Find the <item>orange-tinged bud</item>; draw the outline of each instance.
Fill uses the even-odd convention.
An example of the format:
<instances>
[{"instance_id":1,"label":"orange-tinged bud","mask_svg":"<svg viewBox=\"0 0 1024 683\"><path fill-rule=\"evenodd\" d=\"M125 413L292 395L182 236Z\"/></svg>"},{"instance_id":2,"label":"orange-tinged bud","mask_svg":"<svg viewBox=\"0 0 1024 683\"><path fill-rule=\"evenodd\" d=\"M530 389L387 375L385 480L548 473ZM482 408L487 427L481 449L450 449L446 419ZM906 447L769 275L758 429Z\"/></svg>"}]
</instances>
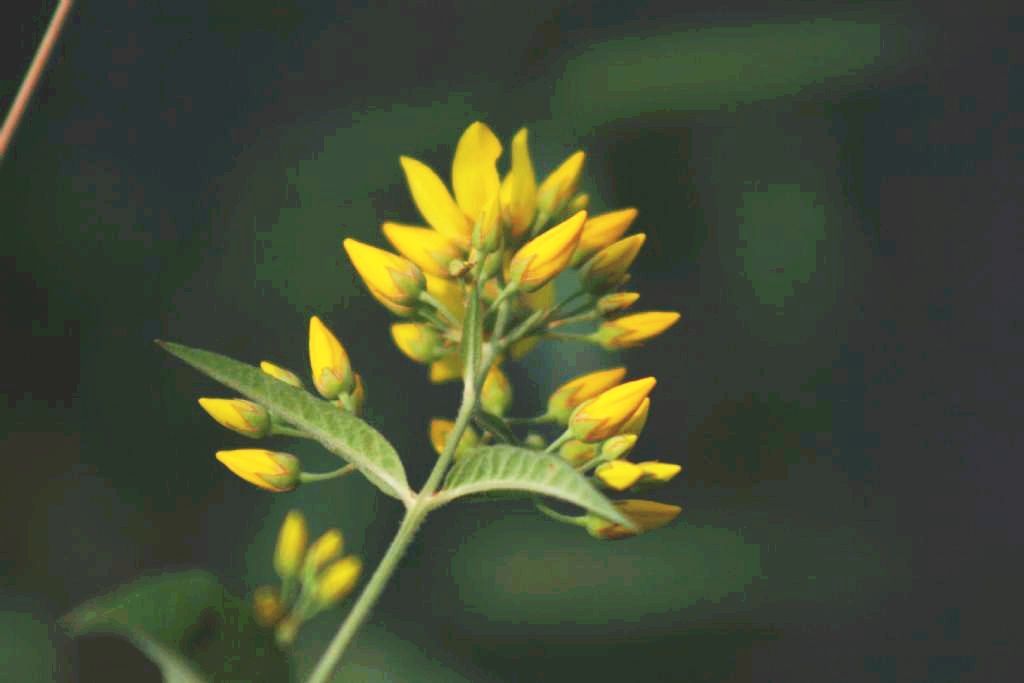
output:
<instances>
[{"instance_id":1,"label":"orange-tinged bud","mask_svg":"<svg viewBox=\"0 0 1024 683\"><path fill-rule=\"evenodd\" d=\"M445 351L440 333L428 324L422 323L396 323L391 325L391 332L395 345L408 357L416 362L426 364L434 362L444 355Z\"/></svg>"},{"instance_id":2,"label":"orange-tinged bud","mask_svg":"<svg viewBox=\"0 0 1024 683\"><path fill-rule=\"evenodd\" d=\"M615 288L622 284L641 247L645 241L647 235L639 233L618 241L606 247L593 256L583 267L581 273L584 287L591 293L597 295L602 294Z\"/></svg>"},{"instance_id":3,"label":"orange-tinged bud","mask_svg":"<svg viewBox=\"0 0 1024 683\"><path fill-rule=\"evenodd\" d=\"M310 546L305 556L304 573L314 573L320 570L324 565L340 556L343 549L343 537L339 529L329 529Z\"/></svg>"},{"instance_id":4,"label":"orange-tinged bud","mask_svg":"<svg viewBox=\"0 0 1024 683\"><path fill-rule=\"evenodd\" d=\"M453 421L436 418L430 421L429 430L430 443L438 455L442 454L446 446L449 435L455 426ZM473 448L479 443L479 439L473 428L467 426L455 450L455 459L457 460L469 449Z\"/></svg>"},{"instance_id":5,"label":"orange-tinged bud","mask_svg":"<svg viewBox=\"0 0 1024 683\"><path fill-rule=\"evenodd\" d=\"M244 399L230 399L200 398L198 401L201 406L213 419L226 428L251 438L258 438L268 435L271 430L271 419L267 410L258 404Z\"/></svg>"},{"instance_id":6,"label":"orange-tinged bud","mask_svg":"<svg viewBox=\"0 0 1024 683\"><path fill-rule=\"evenodd\" d=\"M639 213L635 208L627 208L589 217L584 225L577 248L571 263L574 267L585 261L593 255L618 240L629 228Z\"/></svg>"},{"instance_id":7,"label":"orange-tinged bud","mask_svg":"<svg viewBox=\"0 0 1024 683\"><path fill-rule=\"evenodd\" d=\"M613 436L601 443L600 453L603 460L613 460L625 457L632 451L638 439L637 435L633 434L620 433Z\"/></svg>"},{"instance_id":8,"label":"orange-tinged bud","mask_svg":"<svg viewBox=\"0 0 1024 683\"><path fill-rule=\"evenodd\" d=\"M472 221L476 221L492 199L496 201L500 185L500 178L495 164L502 151L502 145L490 128L481 122L477 121L469 125L458 141L453 159L452 170L452 186L457 204L464 214ZM499 218L495 213L495 222Z\"/></svg>"},{"instance_id":9,"label":"orange-tinged bud","mask_svg":"<svg viewBox=\"0 0 1024 683\"><path fill-rule=\"evenodd\" d=\"M406 177L414 202L421 214L428 224L440 233L461 244L468 244L471 234L472 223L450 194L443 182L432 169L421 162L410 157L402 156L400 162Z\"/></svg>"},{"instance_id":10,"label":"orange-tinged bud","mask_svg":"<svg viewBox=\"0 0 1024 683\"><path fill-rule=\"evenodd\" d=\"M279 532L275 548L274 565L276 571L283 579L296 576L302 564L305 554L308 537L308 531L305 519L301 512L297 510L291 510L287 514Z\"/></svg>"},{"instance_id":11,"label":"orange-tinged bud","mask_svg":"<svg viewBox=\"0 0 1024 683\"><path fill-rule=\"evenodd\" d=\"M324 398L333 399L352 388L354 380L348 356L343 346L337 338L317 316L312 316L309 325L309 353L313 382L318 391Z\"/></svg>"},{"instance_id":12,"label":"orange-tinged bud","mask_svg":"<svg viewBox=\"0 0 1024 683\"><path fill-rule=\"evenodd\" d=\"M538 209L543 213L550 216L558 212L576 191L579 183L585 156L582 151L577 151L568 157L564 162L542 181L537 191L537 201Z\"/></svg>"},{"instance_id":13,"label":"orange-tinged bud","mask_svg":"<svg viewBox=\"0 0 1024 683\"><path fill-rule=\"evenodd\" d=\"M531 240L518 250L511 260L509 266L509 281L517 283L524 291L532 291L542 287L565 269L578 241L581 229L587 214L581 211Z\"/></svg>"},{"instance_id":14,"label":"orange-tinged bud","mask_svg":"<svg viewBox=\"0 0 1024 683\"><path fill-rule=\"evenodd\" d=\"M459 379L461 379L463 371L462 359L460 353L452 353L431 364L429 368L429 379L431 383L439 384Z\"/></svg>"},{"instance_id":15,"label":"orange-tinged bud","mask_svg":"<svg viewBox=\"0 0 1024 683\"><path fill-rule=\"evenodd\" d=\"M433 229L411 226L386 221L382 226L382 230L388 240L400 254L411 261L425 273L441 277L448 277L450 261L464 257L465 245L460 246L449 238Z\"/></svg>"},{"instance_id":16,"label":"orange-tinged bud","mask_svg":"<svg viewBox=\"0 0 1024 683\"><path fill-rule=\"evenodd\" d=\"M649 415L649 411L651 403L650 398L645 398L634 413L621 428L621 433L628 434L639 435L646 424Z\"/></svg>"},{"instance_id":17,"label":"orange-tinged bud","mask_svg":"<svg viewBox=\"0 0 1024 683\"><path fill-rule=\"evenodd\" d=\"M660 484L669 482L683 469L680 465L673 463L666 463L658 461L645 461L636 464L643 471L643 482Z\"/></svg>"},{"instance_id":18,"label":"orange-tinged bud","mask_svg":"<svg viewBox=\"0 0 1024 683\"><path fill-rule=\"evenodd\" d=\"M662 333L677 322L681 316L678 312L656 311L649 311L625 316L605 322L589 337L607 350L614 350L635 347L647 340Z\"/></svg>"},{"instance_id":19,"label":"orange-tinged bud","mask_svg":"<svg viewBox=\"0 0 1024 683\"><path fill-rule=\"evenodd\" d=\"M338 602L348 595L354 588L361 572L361 562L359 558L354 556L349 556L336 561L326 569L317 581L316 594L317 602L323 607L328 607Z\"/></svg>"},{"instance_id":20,"label":"orange-tinged bud","mask_svg":"<svg viewBox=\"0 0 1024 683\"><path fill-rule=\"evenodd\" d=\"M511 385L507 377L497 364L493 364L488 372L481 388L480 400L481 406L486 412L499 416L503 416L510 405L513 397Z\"/></svg>"},{"instance_id":21,"label":"orange-tinged bud","mask_svg":"<svg viewBox=\"0 0 1024 683\"><path fill-rule=\"evenodd\" d=\"M285 610L281 597L276 588L269 586L261 586L256 589L253 596L253 607L255 620L262 626L268 627L274 626L283 617Z\"/></svg>"},{"instance_id":22,"label":"orange-tinged bud","mask_svg":"<svg viewBox=\"0 0 1024 683\"><path fill-rule=\"evenodd\" d=\"M656 384L656 378L648 377L616 386L577 407L570 417L568 427L576 438L588 442L601 441L617 434L621 427L636 410L645 397L649 394Z\"/></svg>"},{"instance_id":23,"label":"orange-tinged bud","mask_svg":"<svg viewBox=\"0 0 1024 683\"><path fill-rule=\"evenodd\" d=\"M401 308L411 307L416 303L419 293L425 288L425 279L422 271L409 259L347 237L343 245L352 263L364 282L375 296L384 299Z\"/></svg>"},{"instance_id":24,"label":"orange-tinged bud","mask_svg":"<svg viewBox=\"0 0 1024 683\"><path fill-rule=\"evenodd\" d=\"M548 401L547 414L555 418L562 424L566 424L573 410L582 403L619 384L625 376L626 370L623 366L589 373L576 378L562 385L552 393Z\"/></svg>"},{"instance_id":25,"label":"orange-tinged bud","mask_svg":"<svg viewBox=\"0 0 1024 683\"><path fill-rule=\"evenodd\" d=\"M263 449L237 449L216 452L216 458L233 473L251 484L272 492L284 492L292 490L298 485L300 469L299 461L291 454L275 452Z\"/></svg>"},{"instance_id":26,"label":"orange-tinged bud","mask_svg":"<svg viewBox=\"0 0 1024 683\"><path fill-rule=\"evenodd\" d=\"M641 533L665 526L675 519L681 513L682 507L652 501L631 499L613 502L615 506L639 528L634 531L612 522L590 515L587 520L587 530L593 537L608 540L617 540L634 536Z\"/></svg>"},{"instance_id":27,"label":"orange-tinged bud","mask_svg":"<svg viewBox=\"0 0 1024 683\"><path fill-rule=\"evenodd\" d=\"M524 128L519 130L513 138L511 149L511 168L501 184L500 197L504 219L509 227L509 238L516 243L530 229L536 209L537 184L533 167L528 148L528 130Z\"/></svg>"},{"instance_id":28,"label":"orange-tinged bud","mask_svg":"<svg viewBox=\"0 0 1024 683\"><path fill-rule=\"evenodd\" d=\"M264 373L296 388L302 388L302 383L298 376L294 373L286 369L276 365L268 361L261 361L260 368Z\"/></svg>"},{"instance_id":29,"label":"orange-tinged bud","mask_svg":"<svg viewBox=\"0 0 1024 683\"><path fill-rule=\"evenodd\" d=\"M597 301L596 306L599 313L604 316L627 309L635 303L639 298L639 294L634 292L617 292L604 295Z\"/></svg>"},{"instance_id":30,"label":"orange-tinged bud","mask_svg":"<svg viewBox=\"0 0 1024 683\"><path fill-rule=\"evenodd\" d=\"M613 460L597 467L594 474L595 478L605 486L616 491L624 491L634 486L643 476L644 472L639 466L624 460Z\"/></svg>"}]
</instances>

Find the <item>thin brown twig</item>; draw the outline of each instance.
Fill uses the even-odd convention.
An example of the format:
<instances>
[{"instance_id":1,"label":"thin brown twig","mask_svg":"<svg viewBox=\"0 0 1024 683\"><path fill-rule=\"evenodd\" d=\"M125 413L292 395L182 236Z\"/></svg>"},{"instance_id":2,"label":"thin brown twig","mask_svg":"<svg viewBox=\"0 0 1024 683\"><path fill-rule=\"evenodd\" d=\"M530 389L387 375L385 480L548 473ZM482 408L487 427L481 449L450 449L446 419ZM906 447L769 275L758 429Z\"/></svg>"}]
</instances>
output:
<instances>
[{"instance_id":1,"label":"thin brown twig","mask_svg":"<svg viewBox=\"0 0 1024 683\"><path fill-rule=\"evenodd\" d=\"M0 130L0 160L4 159L11 141L30 100L37 86L67 17L73 4L73 0L60 0L57 7L21 85Z\"/></svg>"}]
</instances>

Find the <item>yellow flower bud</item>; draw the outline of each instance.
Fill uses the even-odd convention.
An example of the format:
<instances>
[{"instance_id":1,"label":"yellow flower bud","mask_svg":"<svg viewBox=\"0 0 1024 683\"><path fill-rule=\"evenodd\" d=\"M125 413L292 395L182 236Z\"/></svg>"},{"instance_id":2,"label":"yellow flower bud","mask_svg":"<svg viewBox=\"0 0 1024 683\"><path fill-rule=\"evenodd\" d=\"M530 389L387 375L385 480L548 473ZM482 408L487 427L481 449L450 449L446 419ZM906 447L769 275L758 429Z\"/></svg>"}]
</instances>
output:
<instances>
[{"instance_id":1,"label":"yellow flower bud","mask_svg":"<svg viewBox=\"0 0 1024 683\"><path fill-rule=\"evenodd\" d=\"M636 208L627 208L589 217L584 225L576 251L573 256L571 265L575 267L589 258L594 254L615 242L628 230L638 214Z\"/></svg>"},{"instance_id":2,"label":"yellow flower bud","mask_svg":"<svg viewBox=\"0 0 1024 683\"><path fill-rule=\"evenodd\" d=\"M598 452L598 445L573 439L568 441L561 446L559 453L562 458L574 467L579 467L585 464L594 458Z\"/></svg>"},{"instance_id":3,"label":"yellow flower bud","mask_svg":"<svg viewBox=\"0 0 1024 683\"><path fill-rule=\"evenodd\" d=\"M452 353L431 364L429 368L429 379L431 383L439 384L459 379L462 377L463 367L461 357L459 353Z\"/></svg>"},{"instance_id":4,"label":"yellow flower bud","mask_svg":"<svg viewBox=\"0 0 1024 683\"><path fill-rule=\"evenodd\" d=\"M677 476L682 469L680 465L673 463L666 463L658 461L645 461L636 464L643 471L643 481L653 483L667 483Z\"/></svg>"},{"instance_id":5,"label":"yellow flower bud","mask_svg":"<svg viewBox=\"0 0 1024 683\"><path fill-rule=\"evenodd\" d=\"M242 399L228 399L200 398L198 401L202 408L215 420L224 427L250 438L257 438L265 436L271 432L271 419L267 410L254 402Z\"/></svg>"},{"instance_id":6,"label":"yellow flower bud","mask_svg":"<svg viewBox=\"0 0 1024 683\"><path fill-rule=\"evenodd\" d=\"M593 256L583 267L581 273L584 287L593 294L601 294L615 288L623 283L628 270L633 263L646 238L645 234L639 233L618 241L606 247Z\"/></svg>"},{"instance_id":7,"label":"yellow flower bud","mask_svg":"<svg viewBox=\"0 0 1024 683\"><path fill-rule=\"evenodd\" d=\"M569 202L566 208L567 212L571 214L581 210L588 209L590 196L586 193L580 193L573 197Z\"/></svg>"},{"instance_id":8,"label":"yellow flower bud","mask_svg":"<svg viewBox=\"0 0 1024 683\"><path fill-rule=\"evenodd\" d=\"M500 197L504 219L509 227L509 235L512 241L517 242L530 229L536 209L537 184L533 167L528 148L528 130L524 128L519 130L513 138L511 149L511 168L501 184Z\"/></svg>"},{"instance_id":9,"label":"yellow flower bud","mask_svg":"<svg viewBox=\"0 0 1024 683\"><path fill-rule=\"evenodd\" d=\"M503 416L511 403L513 397L511 385L507 377L497 364L494 364L488 372L481 388L480 402L483 410L494 415Z\"/></svg>"},{"instance_id":10,"label":"yellow flower bud","mask_svg":"<svg viewBox=\"0 0 1024 683\"><path fill-rule=\"evenodd\" d=\"M354 380L348 355L338 339L317 316L312 316L309 325L309 353L313 382L317 390L324 398L333 399L352 388Z\"/></svg>"},{"instance_id":11,"label":"yellow flower bud","mask_svg":"<svg viewBox=\"0 0 1024 683\"><path fill-rule=\"evenodd\" d=\"M639 298L639 294L634 292L617 292L602 296L596 303L597 310L602 315L608 315L628 308L634 304Z\"/></svg>"},{"instance_id":12,"label":"yellow flower bud","mask_svg":"<svg viewBox=\"0 0 1024 683\"><path fill-rule=\"evenodd\" d=\"M454 421L436 418L430 421L429 430L430 443L438 455L442 454L446 446L449 435L454 427ZM455 459L458 460L467 450L476 446L479 442L479 438L473 428L467 426L455 450Z\"/></svg>"},{"instance_id":13,"label":"yellow flower bud","mask_svg":"<svg viewBox=\"0 0 1024 683\"><path fill-rule=\"evenodd\" d=\"M583 441L591 442L604 440L618 433L621 427L636 410L645 397L649 394L656 384L656 380L653 376L621 384L606 391L595 398L585 402L578 406L570 417L568 425L574 436Z\"/></svg>"},{"instance_id":14,"label":"yellow flower bud","mask_svg":"<svg viewBox=\"0 0 1024 683\"><path fill-rule=\"evenodd\" d=\"M304 571L308 573L314 573L320 570L324 565L340 556L343 549L343 537L340 531L336 529L329 529L310 546L305 556Z\"/></svg>"},{"instance_id":15,"label":"yellow flower bud","mask_svg":"<svg viewBox=\"0 0 1024 683\"><path fill-rule=\"evenodd\" d=\"M667 525L679 515L682 509L678 506L643 500L624 500L614 502L615 506L639 528L636 532L615 523L592 516L588 516L587 530L593 537L608 540L616 540L631 537Z\"/></svg>"},{"instance_id":16,"label":"yellow flower bud","mask_svg":"<svg viewBox=\"0 0 1024 683\"><path fill-rule=\"evenodd\" d=\"M547 415L556 418L560 423L565 424L574 409L585 401L596 397L603 392L619 384L625 376L626 370L623 366L589 373L576 378L562 385L552 393L548 401Z\"/></svg>"},{"instance_id":17,"label":"yellow flower bud","mask_svg":"<svg viewBox=\"0 0 1024 683\"><path fill-rule=\"evenodd\" d=\"M295 373L267 361L261 361L260 368L264 373L296 388L302 388L302 384L300 379Z\"/></svg>"},{"instance_id":18,"label":"yellow flower bud","mask_svg":"<svg viewBox=\"0 0 1024 683\"><path fill-rule=\"evenodd\" d=\"M607 350L614 350L635 347L647 340L662 333L678 321L681 315L677 312L657 311L649 311L625 316L605 322L590 337Z\"/></svg>"},{"instance_id":19,"label":"yellow flower bud","mask_svg":"<svg viewBox=\"0 0 1024 683\"><path fill-rule=\"evenodd\" d=\"M263 449L236 449L216 452L216 458L233 473L242 479L256 486L272 492L284 492L292 490L298 485L300 469L299 461L291 454L275 452Z\"/></svg>"},{"instance_id":20,"label":"yellow flower bud","mask_svg":"<svg viewBox=\"0 0 1024 683\"><path fill-rule=\"evenodd\" d=\"M421 214L428 224L440 233L459 244L468 244L471 236L472 223L450 194L441 179L428 166L413 158L402 156L400 162L406 177L414 202Z\"/></svg>"},{"instance_id":21,"label":"yellow flower bud","mask_svg":"<svg viewBox=\"0 0 1024 683\"><path fill-rule=\"evenodd\" d=\"M425 288L425 279L422 271L411 260L347 237L343 245L353 265L374 296L387 301L403 310L416 304L419 293Z\"/></svg>"},{"instance_id":22,"label":"yellow flower bud","mask_svg":"<svg viewBox=\"0 0 1024 683\"><path fill-rule=\"evenodd\" d=\"M422 323L396 323L391 325L391 332L395 345L408 357L416 362L426 364L434 362L444 355L445 351L440 333L428 324Z\"/></svg>"},{"instance_id":23,"label":"yellow flower bud","mask_svg":"<svg viewBox=\"0 0 1024 683\"><path fill-rule=\"evenodd\" d=\"M490 128L481 122L477 121L469 125L458 141L453 159L452 170L452 186L458 206L471 221L476 221L492 198L496 200L500 185L500 178L495 164L502 151L502 145Z\"/></svg>"},{"instance_id":24,"label":"yellow flower bud","mask_svg":"<svg viewBox=\"0 0 1024 683\"><path fill-rule=\"evenodd\" d=\"M579 183L585 156L582 151L578 151L571 155L542 182L537 191L537 204L540 211L550 216L559 211L576 191Z\"/></svg>"},{"instance_id":25,"label":"yellow flower bud","mask_svg":"<svg viewBox=\"0 0 1024 683\"><path fill-rule=\"evenodd\" d=\"M308 540L308 532L305 518L299 510L291 510L287 514L278 534L274 557L274 566L275 570L281 578L289 578L297 575L303 561Z\"/></svg>"},{"instance_id":26,"label":"yellow flower bud","mask_svg":"<svg viewBox=\"0 0 1024 683\"><path fill-rule=\"evenodd\" d=\"M644 472L639 466L624 460L613 460L597 467L594 474L597 479L607 487L616 491L624 491L635 485L642 477Z\"/></svg>"},{"instance_id":27,"label":"yellow flower bud","mask_svg":"<svg viewBox=\"0 0 1024 683\"><path fill-rule=\"evenodd\" d=\"M633 434L620 433L613 436L602 442L600 452L602 459L611 460L622 458L629 454L634 447L638 439L637 435Z\"/></svg>"},{"instance_id":28,"label":"yellow flower bud","mask_svg":"<svg viewBox=\"0 0 1024 683\"><path fill-rule=\"evenodd\" d=\"M273 626L284 616L285 608L279 593L276 588L269 586L261 586L255 590L253 597L253 607L255 620L262 626L267 627Z\"/></svg>"},{"instance_id":29,"label":"yellow flower bud","mask_svg":"<svg viewBox=\"0 0 1024 683\"><path fill-rule=\"evenodd\" d=\"M316 590L316 599L322 607L327 607L338 602L348 595L354 588L361 572L361 561L356 556L349 556L336 561L325 570L318 580Z\"/></svg>"},{"instance_id":30,"label":"yellow flower bud","mask_svg":"<svg viewBox=\"0 0 1024 683\"><path fill-rule=\"evenodd\" d=\"M522 290L531 291L538 289L558 275L566 267L578 241L581 229L586 217L586 212L580 212L529 241L515 253L509 264L509 280L518 284Z\"/></svg>"},{"instance_id":31,"label":"yellow flower bud","mask_svg":"<svg viewBox=\"0 0 1024 683\"><path fill-rule=\"evenodd\" d=\"M502 243L502 229L499 199L496 193L485 204L473 228L472 244L480 253L489 254L499 249ZM492 277L498 270L501 264L501 254L494 254L493 265L489 270L485 268L481 276L485 279Z\"/></svg>"},{"instance_id":32,"label":"yellow flower bud","mask_svg":"<svg viewBox=\"0 0 1024 683\"><path fill-rule=\"evenodd\" d=\"M622 427L621 432L624 434L630 434L639 435L646 424L648 418L651 402L649 398L645 398L638 408Z\"/></svg>"},{"instance_id":33,"label":"yellow flower bud","mask_svg":"<svg viewBox=\"0 0 1024 683\"><path fill-rule=\"evenodd\" d=\"M382 226L382 230L388 240L400 254L416 265L424 272L440 277L449 277L449 262L464 257L465 245L460 246L444 235L432 229L404 225L386 221Z\"/></svg>"}]
</instances>

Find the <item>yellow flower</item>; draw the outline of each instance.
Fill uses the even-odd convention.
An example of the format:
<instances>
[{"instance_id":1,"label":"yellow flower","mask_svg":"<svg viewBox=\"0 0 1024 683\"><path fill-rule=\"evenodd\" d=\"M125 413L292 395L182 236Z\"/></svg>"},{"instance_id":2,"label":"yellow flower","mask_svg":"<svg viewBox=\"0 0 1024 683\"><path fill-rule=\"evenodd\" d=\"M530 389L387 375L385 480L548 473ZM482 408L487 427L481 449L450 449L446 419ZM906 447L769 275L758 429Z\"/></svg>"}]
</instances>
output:
<instances>
[{"instance_id":1,"label":"yellow flower","mask_svg":"<svg viewBox=\"0 0 1024 683\"><path fill-rule=\"evenodd\" d=\"M254 591L253 600L254 617L259 624L265 627L273 626L283 617L285 609L278 591L272 586L261 586Z\"/></svg>"},{"instance_id":2,"label":"yellow flower","mask_svg":"<svg viewBox=\"0 0 1024 683\"><path fill-rule=\"evenodd\" d=\"M244 480L263 489L275 492L286 492L294 489L298 483L300 468L298 460L290 454L275 452L263 449L236 449L216 452L216 458L232 472Z\"/></svg>"},{"instance_id":3,"label":"yellow flower","mask_svg":"<svg viewBox=\"0 0 1024 683\"><path fill-rule=\"evenodd\" d=\"M566 267L578 241L581 230L587 214L581 211L554 227L528 242L516 252L509 263L509 280L519 284L520 288L526 291L536 290L554 278Z\"/></svg>"},{"instance_id":4,"label":"yellow flower","mask_svg":"<svg viewBox=\"0 0 1024 683\"><path fill-rule=\"evenodd\" d=\"M568 441L561 446L559 453L562 458L575 467L579 467L585 464L594 458L598 452L598 446L595 444L587 443L574 439Z\"/></svg>"},{"instance_id":5,"label":"yellow flower","mask_svg":"<svg viewBox=\"0 0 1024 683\"><path fill-rule=\"evenodd\" d=\"M454 421L436 418L430 421L429 430L430 443L438 455L442 454L447 443L448 437L454 427ZM479 438L472 427L467 427L459 441L454 454L457 461L468 449L474 448L479 442Z\"/></svg>"},{"instance_id":6,"label":"yellow flower","mask_svg":"<svg viewBox=\"0 0 1024 683\"><path fill-rule=\"evenodd\" d=\"M309 325L309 353L313 382L317 390L324 398L333 399L342 393L346 393L351 390L354 380L348 355L338 339L317 316L312 316Z\"/></svg>"},{"instance_id":7,"label":"yellow flower","mask_svg":"<svg viewBox=\"0 0 1024 683\"><path fill-rule=\"evenodd\" d=\"M201 398L197 400L201 406L213 419L226 428L251 438L257 438L268 435L271 430L271 419L267 410L254 402L242 399L227 399Z\"/></svg>"},{"instance_id":8,"label":"yellow flower","mask_svg":"<svg viewBox=\"0 0 1024 683\"><path fill-rule=\"evenodd\" d=\"M343 537L339 529L329 529L310 546L305 558L304 571L308 573L315 573L326 564L341 555L343 547Z\"/></svg>"},{"instance_id":9,"label":"yellow flower","mask_svg":"<svg viewBox=\"0 0 1024 683\"><path fill-rule=\"evenodd\" d=\"M433 229L411 226L386 221L382 226L382 230L388 240L402 256L411 261L425 273L440 277L449 277L449 262L464 257L465 247L461 247L447 237Z\"/></svg>"},{"instance_id":10,"label":"yellow flower","mask_svg":"<svg viewBox=\"0 0 1024 683\"><path fill-rule=\"evenodd\" d=\"M627 309L635 303L639 298L639 294L634 292L617 292L602 296L596 303L596 308L601 315L607 315Z\"/></svg>"},{"instance_id":11,"label":"yellow flower","mask_svg":"<svg viewBox=\"0 0 1024 683\"><path fill-rule=\"evenodd\" d=\"M463 369L462 360L459 353L452 353L432 363L429 368L429 381L435 384L439 384L459 379L462 377Z\"/></svg>"},{"instance_id":12,"label":"yellow flower","mask_svg":"<svg viewBox=\"0 0 1024 683\"><path fill-rule=\"evenodd\" d=\"M626 208L590 217L584 224L579 243L572 259L572 266L580 264L597 252L618 240L629 228L639 213L635 208Z\"/></svg>"},{"instance_id":13,"label":"yellow flower","mask_svg":"<svg viewBox=\"0 0 1024 683\"><path fill-rule=\"evenodd\" d=\"M391 325L391 332L394 343L406 356L418 363L431 363L440 358L444 350L440 334L432 327L423 323L396 323Z\"/></svg>"},{"instance_id":14,"label":"yellow flower","mask_svg":"<svg viewBox=\"0 0 1024 683\"><path fill-rule=\"evenodd\" d=\"M539 210L546 215L553 215L562 208L569 199L575 193L578 186L585 156L582 151L578 151L571 155L542 182L537 191L537 202Z\"/></svg>"},{"instance_id":15,"label":"yellow flower","mask_svg":"<svg viewBox=\"0 0 1024 683\"><path fill-rule=\"evenodd\" d=\"M349 594L355 586L361 572L361 562L357 556L347 556L335 562L325 570L318 580L316 590L316 598L321 607L325 607L335 604Z\"/></svg>"},{"instance_id":16,"label":"yellow flower","mask_svg":"<svg viewBox=\"0 0 1024 683\"><path fill-rule=\"evenodd\" d=\"M292 372L268 361L261 361L260 368L264 373L279 380L297 388L302 388L302 383L298 376Z\"/></svg>"},{"instance_id":17,"label":"yellow flower","mask_svg":"<svg viewBox=\"0 0 1024 683\"><path fill-rule=\"evenodd\" d=\"M402 156L400 162L404 172L415 204L423 217L430 226L458 244L468 245L471 237L472 223L450 194L442 181L428 166L413 158Z\"/></svg>"},{"instance_id":18,"label":"yellow flower","mask_svg":"<svg viewBox=\"0 0 1024 683\"><path fill-rule=\"evenodd\" d=\"M587 530L594 537L609 540L616 540L626 538L667 525L679 515L682 507L652 501L631 499L613 502L615 506L639 528L636 532L615 523L589 515Z\"/></svg>"},{"instance_id":19,"label":"yellow flower","mask_svg":"<svg viewBox=\"0 0 1024 683\"><path fill-rule=\"evenodd\" d=\"M621 429L621 434L628 434L639 435L646 424L648 418L651 402L649 398L645 398L635 412L626 422Z\"/></svg>"},{"instance_id":20,"label":"yellow flower","mask_svg":"<svg viewBox=\"0 0 1024 683\"><path fill-rule=\"evenodd\" d=\"M502 151L501 143L491 130L484 124L478 121L473 123L464 131L457 144L452 165L452 185L457 204L464 214L472 221L476 221L488 203L499 194L500 182L496 163Z\"/></svg>"},{"instance_id":21,"label":"yellow flower","mask_svg":"<svg viewBox=\"0 0 1024 683\"><path fill-rule=\"evenodd\" d=\"M548 401L547 415L556 419L562 423L566 423L573 410L582 403L619 384L626 374L626 370L623 366L589 373L576 378L562 385L553 392Z\"/></svg>"},{"instance_id":22,"label":"yellow flower","mask_svg":"<svg viewBox=\"0 0 1024 683\"><path fill-rule=\"evenodd\" d=\"M656 311L650 311L629 315L605 322L590 337L607 350L623 349L640 345L644 341L660 334L677 322L681 316L678 312Z\"/></svg>"},{"instance_id":23,"label":"yellow flower","mask_svg":"<svg viewBox=\"0 0 1024 683\"><path fill-rule=\"evenodd\" d=\"M497 364L494 364L488 372L481 388L480 403L483 410L494 415L503 416L508 408L513 398L512 387L507 377Z\"/></svg>"},{"instance_id":24,"label":"yellow flower","mask_svg":"<svg viewBox=\"0 0 1024 683\"><path fill-rule=\"evenodd\" d=\"M620 433L609 438L601 443L600 452L602 459L611 460L622 458L630 453L638 440L638 436L634 434Z\"/></svg>"},{"instance_id":25,"label":"yellow flower","mask_svg":"<svg viewBox=\"0 0 1024 683\"><path fill-rule=\"evenodd\" d=\"M644 472L639 466L624 460L613 460L597 467L594 476L606 486L616 491L623 491L632 487L643 477Z\"/></svg>"},{"instance_id":26,"label":"yellow flower","mask_svg":"<svg viewBox=\"0 0 1024 683\"><path fill-rule=\"evenodd\" d=\"M601 441L615 435L656 385L656 378L647 377L622 384L607 390L595 398L583 403L576 408L569 420L569 428L577 439L589 442Z\"/></svg>"},{"instance_id":27,"label":"yellow flower","mask_svg":"<svg viewBox=\"0 0 1024 683\"><path fill-rule=\"evenodd\" d=\"M425 286L425 280L422 271L411 260L347 237L342 244L357 271L373 295L380 300L390 302L403 311L414 305L419 294Z\"/></svg>"},{"instance_id":28,"label":"yellow flower","mask_svg":"<svg viewBox=\"0 0 1024 683\"><path fill-rule=\"evenodd\" d=\"M308 532L305 518L299 510L291 510L287 514L278 534L274 557L274 567L279 576L286 578L296 576L302 564L308 540Z\"/></svg>"},{"instance_id":29,"label":"yellow flower","mask_svg":"<svg viewBox=\"0 0 1024 683\"><path fill-rule=\"evenodd\" d=\"M678 475L682 468L680 465L673 463L666 463L658 461L645 461L636 464L643 471L643 481L654 483L665 483L671 480Z\"/></svg>"},{"instance_id":30,"label":"yellow flower","mask_svg":"<svg viewBox=\"0 0 1024 683\"><path fill-rule=\"evenodd\" d=\"M645 233L639 233L618 241L606 247L593 256L582 268L581 273L584 287L593 294L602 294L622 284L630 267L633 263L646 238Z\"/></svg>"},{"instance_id":31,"label":"yellow flower","mask_svg":"<svg viewBox=\"0 0 1024 683\"><path fill-rule=\"evenodd\" d=\"M511 149L511 168L501 184L500 195L504 219L509 227L509 235L513 242L517 242L530 229L536 208L537 183L528 148L528 133L526 128L521 128L513 138Z\"/></svg>"}]
</instances>

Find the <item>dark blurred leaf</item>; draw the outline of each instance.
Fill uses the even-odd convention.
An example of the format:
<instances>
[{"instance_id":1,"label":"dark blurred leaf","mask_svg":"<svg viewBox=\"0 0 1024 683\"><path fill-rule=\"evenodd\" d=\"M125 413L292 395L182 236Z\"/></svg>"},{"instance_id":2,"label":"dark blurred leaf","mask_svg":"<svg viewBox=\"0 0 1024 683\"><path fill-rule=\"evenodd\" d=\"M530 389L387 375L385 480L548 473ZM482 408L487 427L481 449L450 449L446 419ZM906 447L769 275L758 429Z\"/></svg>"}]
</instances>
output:
<instances>
[{"instance_id":1,"label":"dark blurred leaf","mask_svg":"<svg viewBox=\"0 0 1024 683\"><path fill-rule=\"evenodd\" d=\"M269 410L314 436L325 448L357 466L369 480L385 493L401 500L411 495L402 462L396 451L384 437L365 422L302 390L275 379L255 368L222 355L168 342L160 342L161 346L205 374L263 405Z\"/></svg>"}]
</instances>

